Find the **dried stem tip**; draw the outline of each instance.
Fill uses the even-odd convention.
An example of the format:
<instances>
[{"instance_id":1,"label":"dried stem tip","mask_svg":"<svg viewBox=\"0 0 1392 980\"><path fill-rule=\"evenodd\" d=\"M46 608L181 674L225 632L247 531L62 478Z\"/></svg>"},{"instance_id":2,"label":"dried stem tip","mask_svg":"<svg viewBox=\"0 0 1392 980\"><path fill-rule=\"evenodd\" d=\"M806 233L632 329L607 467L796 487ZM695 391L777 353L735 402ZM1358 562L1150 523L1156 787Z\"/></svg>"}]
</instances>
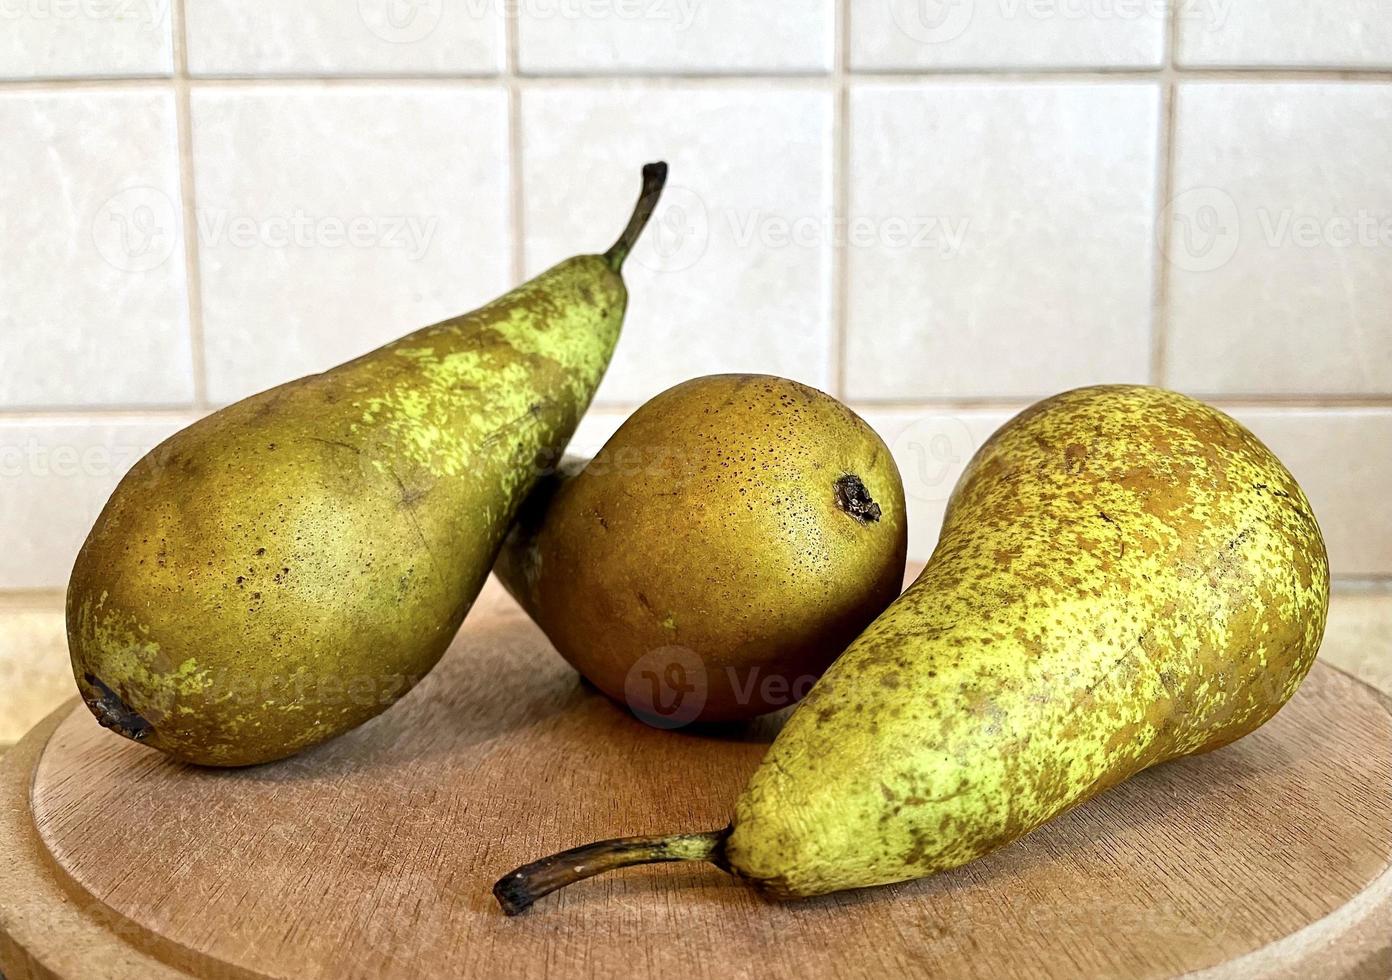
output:
<instances>
[{"instance_id":1,"label":"dried stem tip","mask_svg":"<svg viewBox=\"0 0 1392 980\"><path fill-rule=\"evenodd\" d=\"M642 170L642 188L635 208L627 226L614 244L603 256L612 271L618 272L653 214L666 181L668 169L666 162L658 162L645 165Z\"/></svg>"},{"instance_id":2,"label":"dried stem tip","mask_svg":"<svg viewBox=\"0 0 1392 980\"><path fill-rule=\"evenodd\" d=\"M679 861L708 861L725 870L724 844L732 828L696 834L621 838L601 841L570 849L525 865L504 876L493 886L493 893L505 913L510 916L524 911L538 899L558 889L604 872L633 865Z\"/></svg>"}]
</instances>

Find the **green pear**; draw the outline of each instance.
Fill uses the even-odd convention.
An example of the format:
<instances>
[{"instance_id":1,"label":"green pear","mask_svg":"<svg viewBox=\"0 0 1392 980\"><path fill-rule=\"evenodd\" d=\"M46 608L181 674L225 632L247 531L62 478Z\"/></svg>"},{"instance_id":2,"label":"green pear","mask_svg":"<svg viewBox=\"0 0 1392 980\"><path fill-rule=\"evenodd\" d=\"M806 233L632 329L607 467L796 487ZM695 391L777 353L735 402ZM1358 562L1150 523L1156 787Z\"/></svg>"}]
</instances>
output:
<instances>
[{"instance_id":1,"label":"green pear","mask_svg":"<svg viewBox=\"0 0 1392 980\"><path fill-rule=\"evenodd\" d=\"M878 435L846 406L823 392L783 378L734 373L697 378L661 393L635 411L592 461L564 466L527 501L494 570L571 665L604 693L659 727L747 718L790 705L803 696L830 663L901 591L907 543L903 488L893 457Z\"/></svg>"},{"instance_id":2,"label":"green pear","mask_svg":"<svg viewBox=\"0 0 1392 980\"><path fill-rule=\"evenodd\" d=\"M611 867L665 860L708 860L780 897L809 896L918 878L961 865L1007 843L1151 765L1224 746L1264 724L1291 698L1312 664L1323 634L1329 596L1325 545L1308 501L1291 475L1263 444L1231 417L1182 395L1143 386L1075 389L1037 404L1003 425L974 456L951 497L938 546L918 580L844 652L790 717L738 801L731 827L710 833L606 841L528 865L501 880L494 891L506 911L516 913L550 890Z\"/></svg>"},{"instance_id":3,"label":"green pear","mask_svg":"<svg viewBox=\"0 0 1392 980\"><path fill-rule=\"evenodd\" d=\"M482 308L422 329L327 372L292 381L222 409L174 435L137 463L115 490L78 555L66 598L69 643L76 684L102 725L184 761L234 767L278 759L341 734L380 713L410 689L440 659L484 582L513 517L545 466L558 459L605 372L628 302L620 267L653 211L666 176L665 163L643 169L643 190L629 225L608 253L570 258Z\"/></svg>"}]
</instances>

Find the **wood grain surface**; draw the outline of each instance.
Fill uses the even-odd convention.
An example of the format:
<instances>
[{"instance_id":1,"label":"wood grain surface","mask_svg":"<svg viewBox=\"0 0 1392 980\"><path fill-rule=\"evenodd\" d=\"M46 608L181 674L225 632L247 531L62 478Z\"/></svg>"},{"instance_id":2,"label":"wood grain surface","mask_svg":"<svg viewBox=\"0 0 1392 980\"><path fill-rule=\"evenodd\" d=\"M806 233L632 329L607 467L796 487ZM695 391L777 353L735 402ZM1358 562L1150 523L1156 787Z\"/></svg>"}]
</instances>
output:
<instances>
[{"instance_id":1,"label":"wood grain surface","mask_svg":"<svg viewBox=\"0 0 1392 980\"><path fill-rule=\"evenodd\" d=\"M707 866L668 865L627 871L565 889L515 920L501 916L488 890L495 878L519 862L606 835L718 828L777 727L777 719L725 731L668 732L646 727L582 685L500 588L491 583L444 662L400 705L346 737L284 763L228 773L187 768L100 730L82 707L63 711L8 755L0 774L0 961L13 980L35 977L609 977L1171 977L1327 977L1379 980L1392 976L1392 715L1381 695L1332 668L1318 666L1292 703L1265 728L1225 750L1153 769L984 860L928 881L779 905Z\"/></svg>"}]
</instances>

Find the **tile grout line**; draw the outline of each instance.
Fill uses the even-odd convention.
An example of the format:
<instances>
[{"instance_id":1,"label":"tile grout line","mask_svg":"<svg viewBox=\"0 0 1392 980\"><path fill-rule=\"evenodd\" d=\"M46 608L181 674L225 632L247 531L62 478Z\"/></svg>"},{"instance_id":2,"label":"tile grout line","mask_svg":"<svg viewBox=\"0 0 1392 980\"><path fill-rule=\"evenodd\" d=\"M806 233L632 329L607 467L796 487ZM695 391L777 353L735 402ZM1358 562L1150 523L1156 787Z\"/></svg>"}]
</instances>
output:
<instances>
[{"instance_id":1,"label":"tile grout line","mask_svg":"<svg viewBox=\"0 0 1392 980\"><path fill-rule=\"evenodd\" d=\"M508 139L509 215L511 250L511 281L520 284L525 278L525 222L522 155L523 149L520 75L519 70L520 30L518 4L507 4L504 16L505 46L505 79L508 103Z\"/></svg>"},{"instance_id":2,"label":"tile grout line","mask_svg":"<svg viewBox=\"0 0 1392 980\"><path fill-rule=\"evenodd\" d=\"M1094 81L1098 82L1155 81L1167 74L1190 81L1274 83L1392 82L1392 68L1339 68L1335 67L1301 68L1258 66L1201 67L1170 64L1153 67L1062 66L1058 67L977 67L922 69L891 69L859 68L854 73L861 79L886 82L981 81L1023 82L1036 81Z\"/></svg>"},{"instance_id":3,"label":"tile grout line","mask_svg":"<svg viewBox=\"0 0 1392 980\"><path fill-rule=\"evenodd\" d=\"M183 79L195 87L293 85L396 85L495 86L501 83L525 88L573 85L608 85L616 83L671 85L710 83L736 85L780 83L831 83L835 72L773 70L766 72L734 72L702 71L562 73L539 75L498 73L456 74L422 73L187 75ZM1168 74L1188 82L1308 83L1341 82L1392 83L1392 68L1347 68L1211 67L1171 65L1167 68L1043 67L1018 68L902 69L857 68L847 74L867 83L1002 82L1157 82ZM29 90L122 87L164 87L178 76L165 75L131 75L0 79L0 92Z\"/></svg>"},{"instance_id":4,"label":"tile grout line","mask_svg":"<svg viewBox=\"0 0 1392 980\"><path fill-rule=\"evenodd\" d=\"M172 40L175 62L175 72L171 80L175 100L180 180L181 217L184 226L183 231L186 299L193 385L193 408L198 411L208 408L207 387L207 367L203 312L194 169L193 163L191 97L188 61L186 19L186 0L174 0L170 7Z\"/></svg>"},{"instance_id":5,"label":"tile grout line","mask_svg":"<svg viewBox=\"0 0 1392 980\"><path fill-rule=\"evenodd\" d=\"M225 405L219 401L200 407L177 404L69 406L62 405L19 408L0 408L0 423L47 422L158 421L186 418ZM1191 396L1223 408L1262 409L1293 411L1392 411L1392 395L1322 393L1304 394L1247 393L1186 391ZM1027 395L944 396L920 399L877 398L872 396L847 399L848 403L876 410L917 411L1019 409L1051 393L1042 391ZM597 412L633 412L642 402L606 401L593 404Z\"/></svg>"},{"instance_id":6,"label":"tile grout line","mask_svg":"<svg viewBox=\"0 0 1392 980\"><path fill-rule=\"evenodd\" d=\"M849 92L848 82L851 11L850 0L837 0L834 6L833 45L833 88L832 141L833 153L831 163L833 229L844 228L849 222L850 173ZM831 368L830 376L833 395L844 401L847 397L847 361L849 318L849 288L850 284L848 244L843 234L840 242L834 234L830 244L831 272L830 282L832 327Z\"/></svg>"},{"instance_id":7,"label":"tile grout line","mask_svg":"<svg viewBox=\"0 0 1392 980\"><path fill-rule=\"evenodd\" d=\"M1172 197L1177 135L1175 130L1178 95L1178 87L1175 80L1175 59L1179 41L1179 13L1176 5L1180 0L1168 2L1161 73L1161 104L1158 125L1152 234L1153 269L1154 274L1148 372L1150 384L1163 387L1167 381L1167 352L1171 265L1169 258L1172 241L1172 221L1168 220L1168 211Z\"/></svg>"}]
</instances>

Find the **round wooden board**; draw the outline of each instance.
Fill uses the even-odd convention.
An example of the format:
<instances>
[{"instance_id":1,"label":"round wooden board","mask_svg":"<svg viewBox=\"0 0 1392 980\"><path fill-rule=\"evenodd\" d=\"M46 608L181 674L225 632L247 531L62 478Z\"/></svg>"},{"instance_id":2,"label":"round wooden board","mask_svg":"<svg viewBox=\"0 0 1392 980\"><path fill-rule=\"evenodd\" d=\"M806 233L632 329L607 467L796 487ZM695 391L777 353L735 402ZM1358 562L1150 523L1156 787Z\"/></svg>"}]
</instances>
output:
<instances>
[{"instance_id":1,"label":"round wooden board","mask_svg":"<svg viewBox=\"0 0 1392 980\"><path fill-rule=\"evenodd\" d=\"M63 710L12 751L0 773L0 958L11 980L39 977L572 977L1167 977L1195 972L1206 977L1387 978L1392 972L1392 715L1384 698L1346 675L1321 664L1274 722L1226 750L1153 769L986 859L928 881L778 905L707 866L668 865L628 871L571 887L514 920L502 916L489 893L493 879L523 861L597 837L720 827L777 726L777 718L725 733L665 732L646 727L583 686L495 583L491 582L444 662L406 700L360 730L293 760L250 770L212 771L187 768L99 729L82 706Z\"/></svg>"}]
</instances>

